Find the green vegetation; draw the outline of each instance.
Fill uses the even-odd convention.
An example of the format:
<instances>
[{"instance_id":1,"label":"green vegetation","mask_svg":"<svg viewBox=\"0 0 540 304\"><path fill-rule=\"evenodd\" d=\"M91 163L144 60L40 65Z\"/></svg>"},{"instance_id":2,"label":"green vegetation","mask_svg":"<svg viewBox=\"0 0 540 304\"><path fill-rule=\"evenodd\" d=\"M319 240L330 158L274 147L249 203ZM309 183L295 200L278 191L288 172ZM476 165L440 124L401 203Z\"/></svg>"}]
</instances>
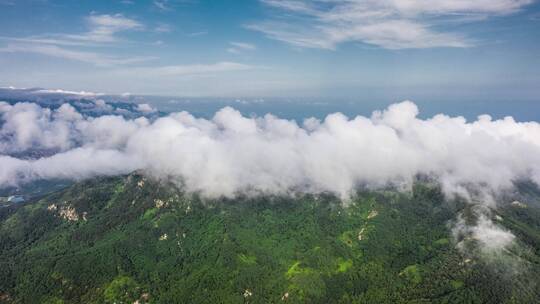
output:
<instances>
[{"instance_id":1,"label":"green vegetation","mask_svg":"<svg viewBox=\"0 0 540 304\"><path fill-rule=\"evenodd\" d=\"M0 208L0 303L324 303L538 303L540 268L540 213L534 205L526 209L509 207L499 209L497 215L504 219L501 224L516 233L523 250L514 248L509 251L519 261L519 271L509 271L502 256L496 263L459 251L453 242L448 226L458 212L467 207L459 203L444 203L439 188L428 184L417 184L412 193L382 192L362 192L345 204L330 195L285 197L265 196L254 198L203 200L196 195L189 195L164 182L155 182L134 174L127 177L97 179L77 184L33 202Z\"/></svg>"},{"instance_id":2,"label":"green vegetation","mask_svg":"<svg viewBox=\"0 0 540 304\"><path fill-rule=\"evenodd\" d=\"M140 296L139 288L137 283L130 277L124 276L119 276L112 281L104 290L104 298L106 303L112 303L123 304L132 303L137 300Z\"/></svg>"},{"instance_id":3,"label":"green vegetation","mask_svg":"<svg viewBox=\"0 0 540 304\"><path fill-rule=\"evenodd\" d=\"M400 274L407 278L410 281L415 284L417 284L421 283L422 279L418 265L410 265L405 268Z\"/></svg>"}]
</instances>

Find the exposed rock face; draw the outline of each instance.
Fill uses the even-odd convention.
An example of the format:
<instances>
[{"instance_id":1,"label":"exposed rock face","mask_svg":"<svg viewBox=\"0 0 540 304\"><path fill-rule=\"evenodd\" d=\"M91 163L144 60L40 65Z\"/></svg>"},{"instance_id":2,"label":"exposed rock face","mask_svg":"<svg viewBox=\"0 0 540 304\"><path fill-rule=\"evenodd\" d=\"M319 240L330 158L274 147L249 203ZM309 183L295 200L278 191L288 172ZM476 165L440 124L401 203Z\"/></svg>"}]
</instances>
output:
<instances>
[{"instance_id":1,"label":"exposed rock face","mask_svg":"<svg viewBox=\"0 0 540 304\"><path fill-rule=\"evenodd\" d=\"M363 228L359 231L358 235L358 239L360 242L363 238L363 234L366 228Z\"/></svg>"},{"instance_id":2,"label":"exposed rock face","mask_svg":"<svg viewBox=\"0 0 540 304\"><path fill-rule=\"evenodd\" d=\"M368 216L367 219L371 219L377 216L378 214L379 213L375 210L372 210Z\"/></svg>"},{"instance_id":3,"label":"exposed rock face","mask_svg":"<svg viewBox=\"0 0 540 304\"><path fill-rule=\"evenodd\" d=\"M78 221L81 219L85 221L87 220L87 212L83 212L81 216L74 207L71 206L64 202L64 205L60 206L56 204L52 204L48 205L47 210L51 211L56 213L56 215L66 220L71 221Z\"/></svg>"},{"instance_id":4,"label":"exposed rock face","mask_svg":"<svg viewBox=\"0 0 540 304\"><path fill-rule=\"evenodd\" d=\"M527 205L526 204L516 200L517 201L513 201L511 204L512 206L520 208L527 208Z\"/></svg>"},{"instance_id":5,"label":"exposed rock face","mask_svg":"<svg viewBox=\"0 0 540 304\"><path fill-rule=\"evenodd\" d=\"M155 203L155 207L159 209L163 207L166 207L167 205L167 203L160 199L155 199L154 202Z\"/></svg>"}]
</instances>

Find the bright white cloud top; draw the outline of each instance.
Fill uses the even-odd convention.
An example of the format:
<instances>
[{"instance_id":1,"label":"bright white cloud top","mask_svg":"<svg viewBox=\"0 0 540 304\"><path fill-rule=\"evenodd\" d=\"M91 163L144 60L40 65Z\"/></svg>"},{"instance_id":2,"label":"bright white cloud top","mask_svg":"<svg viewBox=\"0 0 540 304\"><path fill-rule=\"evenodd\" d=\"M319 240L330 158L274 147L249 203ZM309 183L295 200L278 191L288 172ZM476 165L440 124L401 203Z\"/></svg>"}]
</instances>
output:
<instances>
[{"instance_id":1,"label":"bright white cloud top","mask_svg":"<svg viewBox=\"0 0 540 304\"><path fill-rule=\"evenodd\" d=\"M436 178L441 182L447 194L466 194L471 185L491 192L511 188L514 180L527 179L540 183L540 124L535 122L521 123L509 118L494 121L488 116L480 116L477 121L467 122L461 117L449 117L442 114L426 120L417 118L418 110L414 103L406 101L391 106L383 112L374 112L371 117L358 116L350 119L338 113L327 116L323 121L308 119L302 125L270 115L256 118L243 117L239 112L231 108L223 108L209 120L197 118L186 112L174 113L151 121L144 117L132 120L110 115L93 118L83 116L67 104L53 111L31 103L6 104L0 102L0 169L0 187L38 179L62 178L79 179L100 175L115 175L142 169L158 177L172 178L185 186L187 190L198 192L211 197L222 196L233 196L240 192L283 194L291 191L310 192L330 191L342 196L349 196L359 185L375 188L391 185L409 185L417 174L426 174ZM20 157L31 151L48 151L47 156L36 159Z\"/></svg>"}]
</instances>

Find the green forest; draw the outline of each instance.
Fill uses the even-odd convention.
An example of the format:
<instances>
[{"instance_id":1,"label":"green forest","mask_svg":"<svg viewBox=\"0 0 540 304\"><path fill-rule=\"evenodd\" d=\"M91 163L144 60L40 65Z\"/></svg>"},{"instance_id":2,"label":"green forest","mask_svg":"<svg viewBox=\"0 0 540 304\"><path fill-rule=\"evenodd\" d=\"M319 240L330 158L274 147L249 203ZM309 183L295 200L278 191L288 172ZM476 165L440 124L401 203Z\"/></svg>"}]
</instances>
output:
<instances>
[{"instance_id":1,"label":"green forest","mask_svg":"<svg viewBox=\"0 0 540 304\"><path fill-rule=\"evenodd\" d=\"M527 199L527 206L506 205L492 211L493 221L516 234L515 245L501 252L487 253L471 240L466 250L460 250L451 232L457 213L474 222L471 205L460 199L446 200L437 183L417 182L411 191L360 191L345 202L331 194L312 194L241 196L236 198L204 199L195 194L188 194L166 181L155 181L138 173L121 177L98 178L82 182L25 203L0 207L0 303L333 303L540 303L540 197L535 187L523 183L520 190Z\"/></svg>"}]
</instances>

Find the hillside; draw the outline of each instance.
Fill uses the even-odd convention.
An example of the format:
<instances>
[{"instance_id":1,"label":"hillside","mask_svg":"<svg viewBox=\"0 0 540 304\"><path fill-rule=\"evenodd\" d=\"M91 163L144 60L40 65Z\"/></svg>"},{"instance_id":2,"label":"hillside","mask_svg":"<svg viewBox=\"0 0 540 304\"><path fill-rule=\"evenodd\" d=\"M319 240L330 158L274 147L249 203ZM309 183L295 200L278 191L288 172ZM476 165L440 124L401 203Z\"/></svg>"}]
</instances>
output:
<instances>
[{"instance_id":1,"label":"hillside","mask_svg":"<svg viewBox=\"0 0 540 304\"><path fill-rule=\"evenodd\" d=\"M492 212L493 221L513 232L516 238L513 246L500 252L485 252L474 240L464 239L465 246L457 246L451 230L457 214L462 214L466 221L475 221L474 208L460 200L446 201L436 185L418 182L411 193L390 191L360 192L349 201L343 202L331 195L260 196L210 200L184 193L172 184L155 181L137 173L122 177L92 179L26 203L0 207L0 303L537 303L540 296L540 210L537 205L540 198L536 189L523 184L520 189L528 204L519 202L505 205Z\"/></svg>"}]
</instances>

